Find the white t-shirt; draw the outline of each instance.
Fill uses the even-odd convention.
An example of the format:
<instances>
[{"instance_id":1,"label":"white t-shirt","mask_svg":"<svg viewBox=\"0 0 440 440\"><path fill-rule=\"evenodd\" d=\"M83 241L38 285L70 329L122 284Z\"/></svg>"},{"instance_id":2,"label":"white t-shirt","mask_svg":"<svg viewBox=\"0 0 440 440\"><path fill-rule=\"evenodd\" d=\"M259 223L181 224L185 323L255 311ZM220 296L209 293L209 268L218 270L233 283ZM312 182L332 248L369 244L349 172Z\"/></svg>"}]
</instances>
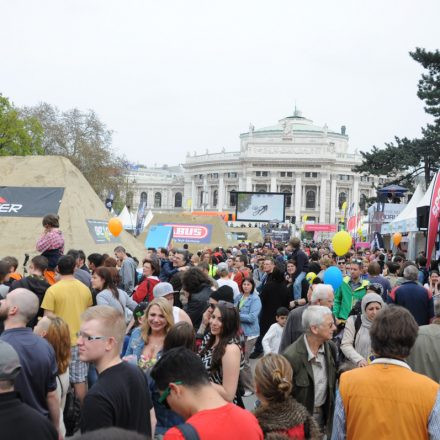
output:
<instances>
[{"instance_id":1,"label":"white t-shirt","mask_svg":"<svg viewBox=\"0 0 440 440\"><path fill-rule=\"evenodd\" d=\"M271 326L264 337L262 341L263 350L265 355L271 353L278 353L284 327L280 326L277 322L271 325Z\"/></svg>"},{"instance_id":2,"label":"white t-shirt","mask_svg":"<svg viewBox=\"0 0 440 440\"><path fill-rule=\"evenodd\" d=\"M236 282L231 279L221 278L217 280L218 287L220 287L224 285L226 285L232 288L234 296L234 299L241 294L237 282Z\"/></svg>"}]
</instances>

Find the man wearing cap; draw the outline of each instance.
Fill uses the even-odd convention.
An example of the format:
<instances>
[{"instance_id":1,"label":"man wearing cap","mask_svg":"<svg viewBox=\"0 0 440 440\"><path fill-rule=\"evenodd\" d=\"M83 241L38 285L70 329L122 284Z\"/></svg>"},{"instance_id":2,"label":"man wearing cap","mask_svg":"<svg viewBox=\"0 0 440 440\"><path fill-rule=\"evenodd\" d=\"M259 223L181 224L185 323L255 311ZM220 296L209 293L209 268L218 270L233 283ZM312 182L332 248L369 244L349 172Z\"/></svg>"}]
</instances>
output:
<instances>
[{"instance_id":1,"label":"man wearing cap","mask_svg":"<svg viewBox=\"0 0 440 440\"><path fill-rule=\"evenodd\" d=\"M58 370L54 351L51 345L44 339L33 333L31 328L26 327L27 323L35 317L39 308L39 301L37 296L27 289L19 288L7 294L6 298L0 301L0 318L4 323L5 329L0 338L11 345L19 355L21 370L15 381L15 388L20 394L24 402L46 417L50 418L54 426L58 429L59 425L59 401L56 391L57 385L56 378Z\"/></svg>"},{"instance_id":2,"label":"man wearing cap","mask_svg":"<svg viewBox=\"0 0 440 440\"><path fill-rule=\"evenodd\" d=\"M173 312L174 324L179 323L177 322L183 321L188 322L192 327L192 322L190 318L186 312L178 307L174 305L174 294L180 294L180 292L174 290L172 285L167 282L160 282L154 286L153 290L153 294L154 298L158 298L162 297L168 300L172 306Z\"/></svg>"},{"instance_id":3,"label":"man wearing cap","mask_svg":"<svg viewBox=\"0 0 440 440\"><path fill-rule=\"evenodd\" d=\"M1 440L28 440L43 439L54 440L58 439L58 435L57 431L53 425L48 419L29 406L22 402L17 392L14 391L14 386L15 380L21 369L19 358L17 353L11 345L5 342L0 340L0 412Z\"/></svg>"}]
</instances>

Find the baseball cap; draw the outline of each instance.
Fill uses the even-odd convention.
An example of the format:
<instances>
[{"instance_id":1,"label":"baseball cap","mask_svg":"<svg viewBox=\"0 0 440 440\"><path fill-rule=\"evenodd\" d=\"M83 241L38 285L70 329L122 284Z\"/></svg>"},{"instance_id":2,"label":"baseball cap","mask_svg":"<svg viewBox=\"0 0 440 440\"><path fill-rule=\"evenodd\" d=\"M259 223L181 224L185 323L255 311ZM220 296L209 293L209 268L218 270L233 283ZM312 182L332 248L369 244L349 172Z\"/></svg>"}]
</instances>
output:
<instances>
[{"instance_id":1,"label":"baseball cap","mask_svg":"<svg viewBox=\"0 0 440 440\"><path fill-rule=\"evenodd\" d=\"M9 344L3 341L0 341L0 380L13 380L17 376L20 371L21 367L18 355L14 348Z\"/></svg>"},{"instance_id":2,"label":"baseball cap","mask_svg":"<svg viewBox=\"0 0 440 440\"><path fill-rule=\"evenodd\" d=\"M215 291L213 291L210 295L210 297L217 301L221 301L222 300L227 302L234 303L234 295L233 290L230 286L224 285L220 287Z\"/></svg>"},{"instance_id":3,"label":"baseball cap","mask_svg":"<svg viewBox=\"0 0 440 440\"><path fill-rule=\"evenodd\" d=\"M170 283L166 282L160 282L154 286L153 290L153 294L154 298L159 298L175 292L173 287Z\"/></svg>"},{"instance_id":4,"label":"baseball cap","mask_svg":"<svg viewBox=\"0 0 440 440\"><path fill-rule=\"evenodd\" d=\"M228 271L228 264L224 262L220 262L217 266L217 270L218 272L223 271Z\"/></svg>"}]
</instances>

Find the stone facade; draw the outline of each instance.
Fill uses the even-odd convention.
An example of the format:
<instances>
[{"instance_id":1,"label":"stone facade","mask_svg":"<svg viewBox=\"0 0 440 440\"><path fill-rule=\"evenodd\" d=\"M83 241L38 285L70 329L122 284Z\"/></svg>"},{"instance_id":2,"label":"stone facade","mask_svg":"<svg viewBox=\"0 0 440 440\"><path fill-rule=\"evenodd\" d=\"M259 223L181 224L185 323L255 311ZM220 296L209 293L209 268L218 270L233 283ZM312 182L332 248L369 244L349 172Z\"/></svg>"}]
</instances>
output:
<instances>
[{"instance_id":1,"label":"stone facade","mask_svg":"<svg viewBox=\"0 0 440 440\"><path fill-rule=\"evenodd\" d=\"M158 170L149 168L137 173L132 173L136 183L135 202L140 200L141 191L148 194L147 207L158 210L199 210L235 212L235 191L282 192L289 194L286 198L286 216L290 219L299 219L306 215L317 223L336 223L340 213L340 207L346 199L348 207L353 201L359 203L363 197L372 197L375 193L373 183L376 187L383 183L381 178L361 176L352 171L353 166L361 162L361 155L349 152L348 136L342 126L340 132L331 131L326 125L318 126L295 110L293 115L282 119L274 126L257 129L251 124L248 131L240 135L240 151L188 155L182 168L176 167ZM163 202L161 208L154 204L154 195L157 191L161 193ZM183 194L182 207L176 207L174 198L177 191Z\"/></svg>"}]
</instances>

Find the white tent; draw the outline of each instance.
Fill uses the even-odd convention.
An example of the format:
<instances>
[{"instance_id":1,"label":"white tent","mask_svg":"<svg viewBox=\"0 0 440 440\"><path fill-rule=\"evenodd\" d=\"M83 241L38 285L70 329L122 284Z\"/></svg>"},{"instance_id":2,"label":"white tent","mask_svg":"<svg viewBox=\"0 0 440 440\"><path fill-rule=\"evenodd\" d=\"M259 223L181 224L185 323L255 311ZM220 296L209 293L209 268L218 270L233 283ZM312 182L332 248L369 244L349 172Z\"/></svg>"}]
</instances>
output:
<instances>
[{"instance_id":1,"label":"white tent","mask_svg":"<svg viewBox=\"0 0 440 440\"><path fill-rule=\"evenodd\" d=\"M417 208L424 197L423 191L421 185L419 184L416 189L410 201L398 216L391 222L382 226L382 234L391 234L396 232L400 232L405 233L418 231L417 224Z\"/></svg>"},{"instance_id":2,"label":"white tent","mask_svg":"<svg viewBox=\"0 0 440 440\"><path fill-rule=\"evenodd\" d=\"M426 192L423 197L417 205L417 207L428 206L432 205L431 204L431 199L434 185L435 181L435 178L433 178Z\"/></svg>"},{"instance_id":3,"label":"white tent","mask_svg":"<svg viewBox=\"0 0 440 440\"><path fill-rule=\"evenodd\" d=\"M124 206L123 210L121 212L118 217L119 219L122 223L124 230L134 230L136 227L136 216L128 210L127 206Z\"/></svg>"}]
</instances>

